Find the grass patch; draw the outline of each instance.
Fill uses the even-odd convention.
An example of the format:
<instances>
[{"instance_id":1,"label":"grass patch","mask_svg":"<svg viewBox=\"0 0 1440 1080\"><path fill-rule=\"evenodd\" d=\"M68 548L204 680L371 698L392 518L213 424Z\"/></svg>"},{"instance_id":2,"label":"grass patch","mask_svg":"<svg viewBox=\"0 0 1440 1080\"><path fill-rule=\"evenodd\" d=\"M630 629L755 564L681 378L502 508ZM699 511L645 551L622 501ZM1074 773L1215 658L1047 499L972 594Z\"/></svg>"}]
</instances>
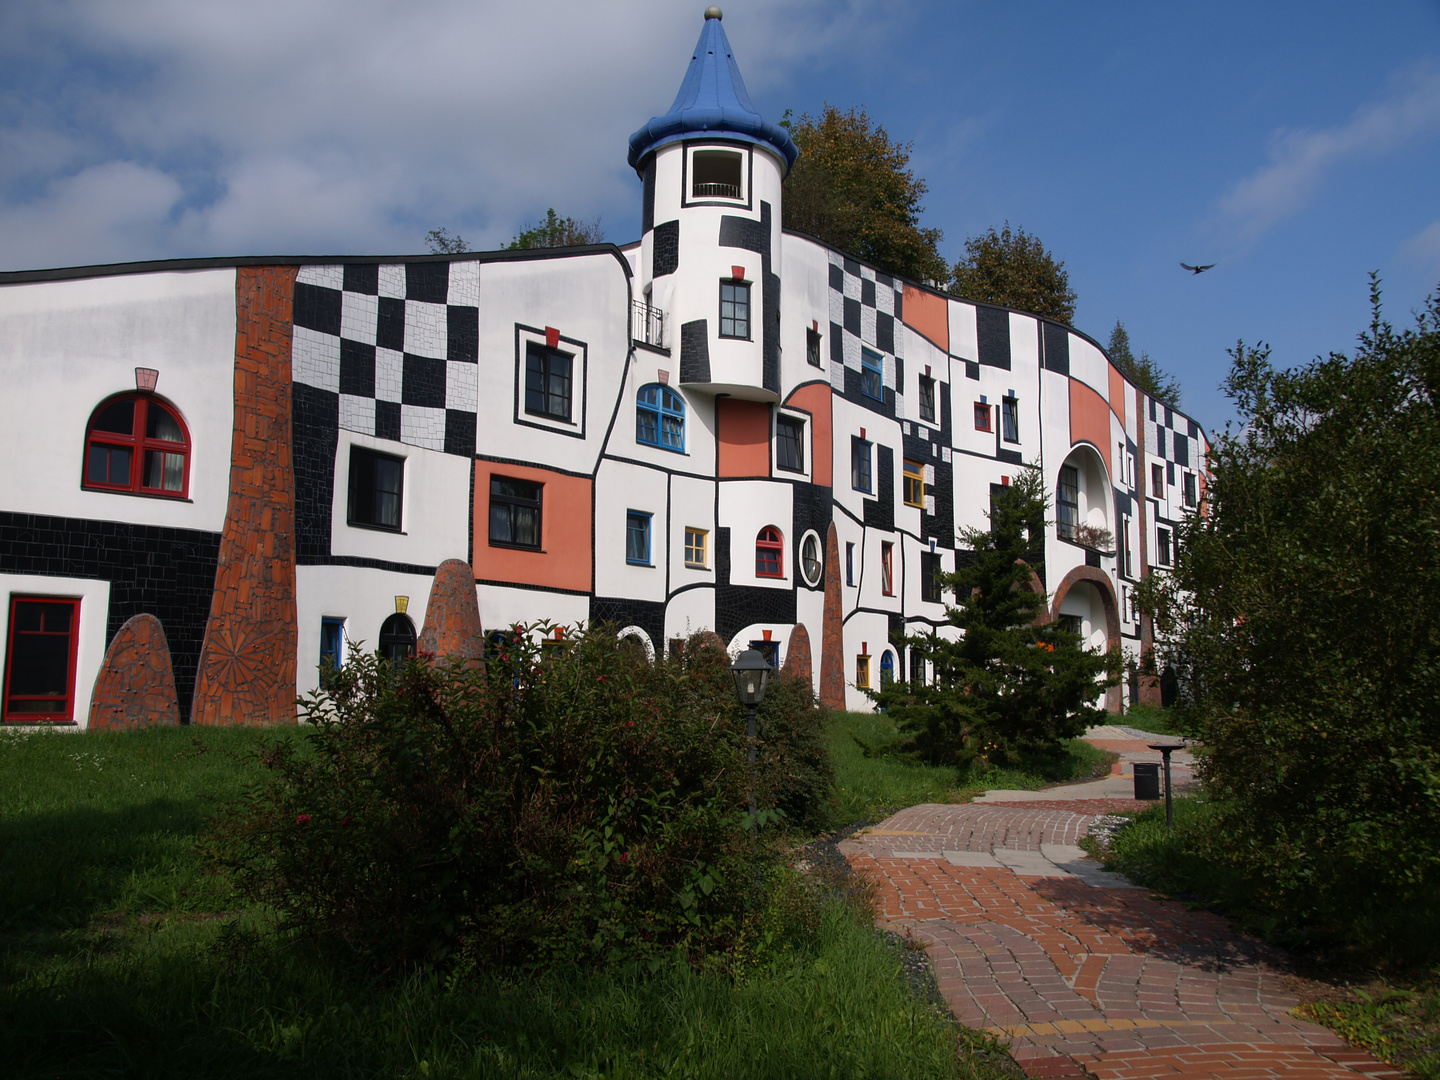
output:
<instances>
[{"instance_id":1,"label":"grass patch","mask_svg":"<svg viewBox=\"0 0 1440 1080\"><path fill-rule=\"evenodd\" d=\"M172 729L119 734L40 734L0 739L0 1053L8 1077L45 1079L113 1074L225 1077L813 1077L997 1077L1004 1074L988 1040L962 1029L912 994L900 977L900 957L850 899L837 894L824 904L811 932L788 935L794 945L765 953L740 976L701 971L673 959L642 971L558 972L533 977L419 973L400 983L369 983L328 968L297 948L275 954L222 947L230 920L259 922L265 913L243 908L224 878L210 875L197 847L206 819L259 774L252 752L269 739L297 737L295 731Z\"/></svg>"},{"instance_id":2,"label":"grass patch","mask_svg":"<svg viewBox=\"0 0 1440 1080\"><path fill-rule=\"evenodd\" d=\"M1350 991L1350 1000L1310 1002L1300 1007L1298 1014L1331 1028L1352 1044L1364 1048L1386 1063L1401 1068L1421 1080L1440 1080L1440 973L1433 973L1427 981L1407 986L1397 986L1382 982Z\"/></svg>"},{"instance_id":3,"label":"grass patch","mask_svg":"<svg viewBox=\"0 0 1440 1080\"><path fill-rule=\"evenodd\" d=\"M857 739L871 747L888 747L901 737L889 716L878 713L833 712L828 736L836 777L831 823L838 827L861 821L875 822L905 807L922 803L964 802L986 789L1037 790L1053 784L1081 780L1108 770L1110 756L1080 739L1067 740L1059 757L1025 759L1011 766L972 767L963 771L952 767L926 765L898 755L880 753L867 756Z\"/></svg>"},{"instance_id":4,"label":"grass patch","mask_svg":"<svg viewBox=\"0 0 1440 1080\"><path fill-rule=\"evenodd\" d=\"M1122 724L1153 734L1183 737L1188 734L1178 723L1173 710L1147 704L1137 704L1128 708L1120 720Z\"/></svg>"}]
</instances>

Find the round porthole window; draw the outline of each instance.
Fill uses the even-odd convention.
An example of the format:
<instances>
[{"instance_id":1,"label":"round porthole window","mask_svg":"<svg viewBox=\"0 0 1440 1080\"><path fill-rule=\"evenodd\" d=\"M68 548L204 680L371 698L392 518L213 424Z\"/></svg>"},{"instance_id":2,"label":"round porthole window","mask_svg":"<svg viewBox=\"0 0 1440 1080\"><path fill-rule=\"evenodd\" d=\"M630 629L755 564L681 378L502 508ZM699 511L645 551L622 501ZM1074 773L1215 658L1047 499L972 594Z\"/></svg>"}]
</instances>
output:
<instances>
[{"instance_id":1,"label":"round porthole window","mask_svg":"<svg viewBox=\"0 0 1440 1080\"><path fill-rule=\"evenodd\" d=\"M817 533L810 531L802 536L799 562L802 576L806 583L813 587L819 585L823 572L823 549Z\"/></svg>"}]
</instances>

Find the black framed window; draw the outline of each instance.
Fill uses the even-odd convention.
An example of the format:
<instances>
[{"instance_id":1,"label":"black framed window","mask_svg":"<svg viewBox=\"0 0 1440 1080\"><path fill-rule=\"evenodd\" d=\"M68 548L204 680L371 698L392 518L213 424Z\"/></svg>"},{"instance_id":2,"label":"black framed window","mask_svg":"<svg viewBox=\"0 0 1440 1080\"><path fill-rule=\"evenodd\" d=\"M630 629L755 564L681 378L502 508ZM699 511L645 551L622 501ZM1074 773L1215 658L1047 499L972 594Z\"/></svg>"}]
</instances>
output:
<instances>
[{"instance_id":1,"label":"black framed window","mask_svg":"<svg viewBox=\"0 0 1440 1080\"><path fill-rule=\"evenodd\" d=\"M1067 465L1060 468L1056 502L1057 524L1057 534L1061 539L1073 540L1079 520L1078 499L1078 471L1076 467Z\"/></svg>"},{"instance_id":2,"label":"black framed window","mask_svg":"<svg viewBox=\"0 0 1440 1080\"><path fill-rule=\"evenodd\" d=\"M750 285L741 281L722 281L720 285L720 322L719 337L726 338L750 339Z\"/></svg>"},{"instance_id":3,"label":"black framed window","mask_svg":"<svg viewBox=\"0 0 1440 1080\"><path fill-rule=\"evenodd\" d=\"M942 564L941 557L938 553L921 552L921 600L928 602L942 602L942 588L938 576L942 571Z\"/></svg>"},{"instance_id":4,"label":"black framed window","mask_svg":"<svg viewBox=\"0 0 1440 1080\"><path fill-rule=\"evenodd\" d=\"M854 577L854 550L855 546L853 542L847 542L845 548L845 562L846 584L849 587L853 587L855 582Z\"/></svg>"},{"instance_id":5,"label":"black framed window","mask_svg":"<svg viewBox=\"0 0 1440 1080\"><path fill-rule=\"evenodd\" d=\"M873 491L872 479L872 445L868 440L852 437L852 488L869 494Z\"/></svg>"},{"instance_id":6,"label":"black framed window","mask_svg":"<svg viewBox=\"0 0 1440 1080\"><path fill-rule=\"evenodd\" d=\"M415 655L417 637L414 624L405 614L396 613L389 616L382 625L379 633L377 651L384 659L392 664L399 664Z\"/></svg>"},{"instance_id":7,"label":"black framed window","mask_svg":"<svg viewBox=\"0 0 1440 1080\"><path fill-rule=\"evenodd\" d=\"M1186 506L1192 508L1197 505L1197 491L1196 476L1194 473L1186 472L1183 477L1183 482L1184 502Z\"/></svg>"},{"instance_id":8,"label":"black framed window","mask_svg":"<svg viewBox=\"0 0 1440 1080\"><path fill-rule=\"evenodd\" d=\"M816 367L822 367L821 350L821 334L815 329L807 330L807 360L810 365Z\"/></svg>"},{"instance_id":9,"label":"black framed window","mask_svg":"<svg viewBox=\"0 0 1440 1080\"><path fill-rule=\"evenodd\" d=\"M1170 566L1172 562L1171 545L1171 531L1166 528L1157 528L1157 542L1156 561L1159 566Z\"/></svg>"},{"instance_id":10,"label":"black framed window","mask_svg":"<svg viewBox=\"0 0 1440 1080\"><path fill-rule=\"evenodd\" d=\"M883 400L883 359L880 355L862 347L862 360L860 389L862 394L876 400Z\"/></svg>"},{"instance_id":11,"label":"black framed window","mask_svg":"<svg viewBox=\"0 0 1440 1080\"><path fill-rule=\"evenodd\" d=\"M347 512L347 522L351 525L399 532L402 526L404 459L356 446L351 446Z\"/></svg>"},{"instance_id":12,"label":"black framed window","mask_svg":"<svg viewBox=\"0 0 1440 1080\"><path fill-rule=\"evenodd\" d=\"M933 378L922 375L919 379L919 415L921 420L932 424L936 422L936 383Z\"/></svg>"},{"instance_id":13,"label":"black framed window","mask_svg":"<svg viewBox=\"0 0 1440 1080\"><path fill-rule=\"evenodd\" d=\"M1162 466L1156 462L1151 465L1151 495L1156 498L1165 498L1165 472Z\"/></svg>"},{"instance_id":14,"label":"black framed window","mask_svg":"<svg viewBox=\"0 0 1440 1080\"><path fill-rule=\"evenodd\" d=\"M804 421L794 417L781 415L776 418L776 464L778 469L804 473Z\"/></svg>"},{"instance_id":15,"label":"black framed window","mask_svg":"<svg viewBox=\"0 0 1440 1080\"><path fill-rule=\"evenodd\" d=\"M572 417L573 355L532 342L527 344L525 398L525 413L567 421Z\"/></svg>"},{"instance_id":16,"label":"black framed window","mask_svg":"<svg viewBox=\"0 0 1440 1080\"><path fill-rule=\"evenodd\" d=\"M1018 425L1018 399L1014 397L1004 397L1002 401L1002 436L1005 441L1012 442L1019 442Z\"/></svg>"},{"instance_id":17,"label":"black framed window","mask_svg":"<svg viewBox=\"0 0 1440 1080\"><path fill-rule=\"evenodd\" d=\"M501 476L492 476L490 482L490 508L489 543L493 546L517 547L538 550L541 545L542 503L543 484Z\"/></svg>"}]
</instances>

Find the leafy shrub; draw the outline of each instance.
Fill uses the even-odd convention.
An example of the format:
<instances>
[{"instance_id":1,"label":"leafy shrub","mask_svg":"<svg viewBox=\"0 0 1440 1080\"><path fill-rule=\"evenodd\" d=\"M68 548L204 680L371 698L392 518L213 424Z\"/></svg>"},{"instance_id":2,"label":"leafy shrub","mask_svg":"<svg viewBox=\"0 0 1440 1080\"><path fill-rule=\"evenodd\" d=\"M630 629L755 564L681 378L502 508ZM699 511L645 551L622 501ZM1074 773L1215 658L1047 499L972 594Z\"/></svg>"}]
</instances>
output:
<instances>
[{"instance_id":1,"label":"leafy shrub","mask_svg":"<svg viewBox=\"0 0 1440 1080\"><path fill-rule=\"evenodd\" d=\"M328 688L301 703L310 727L305 744L279 743L263 753L270 777L218 823L212 850L246 897L273 907L282 933L304 937L383 972L441 960L477 967L654 959L679 947L695 960L727 947L742 933L783 855L773 829L751 838L745 828L748 781L745 729L723 649L693 639L684 658L649 666L604 629L554 639L541 627L513 629L486 664L469 667L418 660L396 668L356 651ZM781 678L761 714L761 751L756 783L760 804L805 820L824 804L829 774L820 733L823 721L804 690Z\"/></svg>"}]
</instances>

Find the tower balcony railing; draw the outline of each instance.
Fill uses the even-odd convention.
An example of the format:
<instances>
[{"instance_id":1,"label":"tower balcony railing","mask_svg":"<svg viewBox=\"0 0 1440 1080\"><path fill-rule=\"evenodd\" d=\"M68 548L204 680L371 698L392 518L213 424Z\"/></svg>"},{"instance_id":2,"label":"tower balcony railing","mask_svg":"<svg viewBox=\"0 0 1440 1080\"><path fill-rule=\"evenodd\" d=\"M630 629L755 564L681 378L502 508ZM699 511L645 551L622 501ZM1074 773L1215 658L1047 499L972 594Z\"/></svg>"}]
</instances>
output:
<instances>
[{"instance_id":1,"label":"tower balcony railing","mask_svg":"<svg viewBox=\"0 0 1440 1080\"><path fill-rule=\"evenodd\" d=\"M652 306L644 299L632 300L632 337L635 341L659 348L665 348L664 332L665 328L665 314L660 308Z\"/></svg>"},{"instance_id":2,"label":"tower balcony railing","mask_svg":"<svg viewBox=\"0 0 1440 1080\"><path fill-rule=\"evenodd\" d=\"M695 198L718 198L737 199L741 198L741 188L739 184L720 182L697 182L693 185Z\"/></svg>"}]
</instances>

